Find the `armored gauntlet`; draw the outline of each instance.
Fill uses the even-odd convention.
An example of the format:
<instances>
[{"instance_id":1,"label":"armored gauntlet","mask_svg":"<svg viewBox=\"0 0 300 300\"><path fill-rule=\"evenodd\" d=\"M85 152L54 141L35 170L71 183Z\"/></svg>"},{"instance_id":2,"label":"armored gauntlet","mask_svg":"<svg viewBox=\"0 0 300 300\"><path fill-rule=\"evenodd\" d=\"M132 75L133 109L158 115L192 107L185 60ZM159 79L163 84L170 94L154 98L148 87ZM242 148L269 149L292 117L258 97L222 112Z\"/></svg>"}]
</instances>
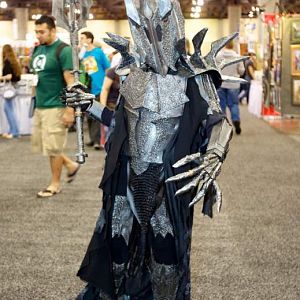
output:
<instances>
[{"instance_id":1,"label":"armored gauntlet","mask_svg":"<svg viewBox=\"0 0 300 300\"><path fill-rule=\"evenodd\" d=\"M190 182L176 192L177 195L187 192L196 188L196 195L188 206L192 206L203 198L211 184L212 184L214 188L217 206L217 209L220 210L222 199L222 193L216 181L216 178L220 172L222 164L226 156L228 149L229 142L232 136L232 127L225 118L213 127L210 140L208 144L206 154L201 154L200 152L186 156L173 165L174 169L185 165L191 162L195 162L198 166L188 171L169 178L168 178L166 182L183 180L184 179L191 178Z\"/></svg>"}]
</instances>

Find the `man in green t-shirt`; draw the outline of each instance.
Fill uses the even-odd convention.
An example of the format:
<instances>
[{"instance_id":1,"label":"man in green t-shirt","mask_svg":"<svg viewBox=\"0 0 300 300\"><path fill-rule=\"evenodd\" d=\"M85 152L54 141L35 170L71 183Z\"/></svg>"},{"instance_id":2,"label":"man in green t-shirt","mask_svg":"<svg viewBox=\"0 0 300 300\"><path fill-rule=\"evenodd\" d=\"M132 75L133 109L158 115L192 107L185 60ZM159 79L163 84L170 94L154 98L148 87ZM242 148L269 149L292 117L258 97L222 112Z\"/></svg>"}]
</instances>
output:
<instances>
[{"instance_id":1,"label":"man in green t-shirt","mask_svg":"<svg viewBox=\"0 0 300 300\"><path fill-rule=\"evenodd\" d=\"M32 147L34 152L40 152L49 157L51 170L51 181L48 187L37 194L38 197L51 197L61 191L61 178L62 167L65 166L67 170L67 175L66 182L72 182L80 166L62 153L66 143L67 130L74 122L74 109L65 107L60 100L60 94L65 85L72 85L74 82L74 77L71 72L73 68L72 59L72 49L68 46L61 47L63 42L56 37L56 29L55 22L53 17L44 15L35 22L35 32L40 44L34 51L31 60L31 68L38 78L37 84L35 88L36 106L34 117L32 139Z\"/></svg>"}]
</instances>

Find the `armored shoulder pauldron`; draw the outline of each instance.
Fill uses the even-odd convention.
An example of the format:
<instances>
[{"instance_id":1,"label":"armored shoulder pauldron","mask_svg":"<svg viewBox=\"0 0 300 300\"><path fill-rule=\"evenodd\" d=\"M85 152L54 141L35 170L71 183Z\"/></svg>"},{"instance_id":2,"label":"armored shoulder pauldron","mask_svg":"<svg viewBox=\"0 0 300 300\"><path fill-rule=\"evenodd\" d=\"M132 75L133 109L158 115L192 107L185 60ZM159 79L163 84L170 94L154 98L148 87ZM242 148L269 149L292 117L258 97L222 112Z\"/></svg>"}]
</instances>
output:
<instances>
[{"instance_id":1,"label":"armored shoulder pauldron","mask_svg":"<svg viewBox=\"0 0 300 300\"><path fill-rule=\"evenodd\" d=\"M244 80L236 77L222 76L222 71L225 67L245 60L248 57L239 57L229 61L223 61L218 64L216 61L216 57L220 50L231 40L237 37L238 33L235 33L227 37L222 38L212 43L211 50L206 56L202 56L201 47L205 36L207 32L207 28L203 28L193 39L193 43L195 51L190 58L186 55L185 46L185 38L178 38L174 45L177 55L172 54L172 58L177 60L172 65L168 59L169 65L167 73L163 72L161 73L151 65L146 64L145 59L141 59L146 55L142 50L137 51L137 46L141 47L139 40L132 53L130 52L129 41L115 34L109 34L110 39L104 39L106 43L118 50L122 54L122 59L116 71L121 75L126 69L134 67L134 71L132 77L133 80L139 88L135 88L136 95L146 94L147 84L150 80L155 84L154 76L157 75L156 79L162 81L166 78L165 83L169 84L173 88L175 81L182 77L185 78L195 77L198 84L201 95L208 103L211 111L215 111L220 112L219 101L216 92L216 88L221 87L222 81L231 82L244 82ZM134 97L128 97L136 101L145 101ZM127 85L133 86L131 79ZM173 81L167 77L176 77ZM171 87L168 92L172 93ZM134 22L131 26L134 27ZM127 94L129 92L127 87Z\"/></svg>"}]
</instances>

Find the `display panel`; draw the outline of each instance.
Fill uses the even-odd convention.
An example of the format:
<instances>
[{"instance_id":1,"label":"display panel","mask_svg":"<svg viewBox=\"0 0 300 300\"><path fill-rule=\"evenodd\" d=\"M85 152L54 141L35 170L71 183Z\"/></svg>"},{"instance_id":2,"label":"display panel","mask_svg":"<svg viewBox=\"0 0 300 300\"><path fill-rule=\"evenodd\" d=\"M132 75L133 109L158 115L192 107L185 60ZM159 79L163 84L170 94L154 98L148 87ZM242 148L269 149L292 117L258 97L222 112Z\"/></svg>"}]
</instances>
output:
<instances>
[{"instance_id":1,"label":"display panel","mask_svg":"<svg viewBox=\"0 0 300 300\"><path fill-rule=\"evenodd\" d=\"M295 76L300 76L300 45L291 45L291 74Z\"/></svg>"},{"instance_id":2,"label":"display panel","mask_svg":"<svg viewBox=\"0 0 300 300\"><path fill-rule=\"evenodd\" d=\"M293 78L292 83L293 87L292 85L292 92L293 90L292 97L292 104L295 105L300 105L300 77L298 78Z\"/></svg>"},{"instance_id":3,"label":"display panel","mask_svg":"<svg viewBox=\"0 0 300 300\"><path fill-rule=\"evenodd\" d=\"M300 21L298 20L293 22L292 21L291 28L291 43L300 43Z\"/></svg>"}]
</instances>

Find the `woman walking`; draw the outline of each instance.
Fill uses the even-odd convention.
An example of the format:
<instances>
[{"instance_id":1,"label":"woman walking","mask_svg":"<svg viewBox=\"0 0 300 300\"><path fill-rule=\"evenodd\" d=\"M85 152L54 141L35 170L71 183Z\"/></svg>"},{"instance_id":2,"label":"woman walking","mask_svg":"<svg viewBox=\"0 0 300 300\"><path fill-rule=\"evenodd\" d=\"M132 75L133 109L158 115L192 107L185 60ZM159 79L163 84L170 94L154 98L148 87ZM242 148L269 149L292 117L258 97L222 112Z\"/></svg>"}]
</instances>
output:
<instances>
[{"instance_id":1,"label":"woman walking","mask_svg":"<svg viewBox=\"0 0 300 300\"><path fill-rule=\"evenodd\" d=\"M2 55L3 59L3 66L2 75L0 78L3 81L10 81L13 85L20 80L21 72L21 68L15 53L10 45L7 44L3 46L3 51ZM19 137L19 130L17 121L15 116L13 99L4 99L4 110L9 126L9 132L3 134L3 137L10 139L15 137Z\"/></svg>"}]
</instances>

